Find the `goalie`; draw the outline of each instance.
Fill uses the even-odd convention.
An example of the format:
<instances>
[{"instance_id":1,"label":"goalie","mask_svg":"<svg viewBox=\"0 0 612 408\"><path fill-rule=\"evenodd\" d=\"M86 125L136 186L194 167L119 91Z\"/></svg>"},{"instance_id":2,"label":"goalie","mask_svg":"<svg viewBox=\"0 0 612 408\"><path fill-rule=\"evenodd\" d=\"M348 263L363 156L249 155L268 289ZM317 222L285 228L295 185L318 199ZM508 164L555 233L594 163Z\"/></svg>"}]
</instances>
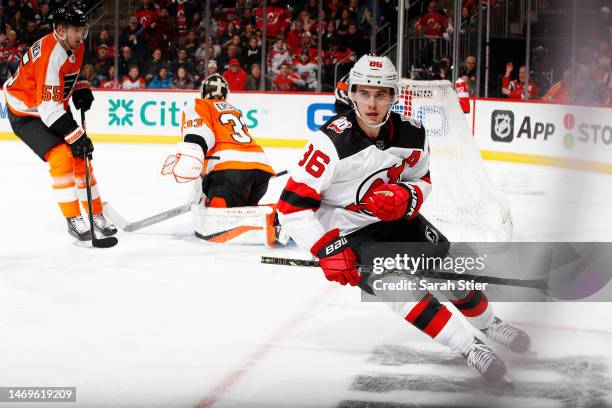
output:
<instances>
[{"instance_id":1,"label":"goalie","mask_svg":"<svg viewBox=\"0 0 612 408\"><path fill-rule=\"evenodd\" d=\"M182 114L181 130L183 141L178 143L177 153L167 158L161 174L172 174L177 182L182 183L201 179L201 189L196 185L197 196L192 211L196 236L210 242L259 243L264 243L271 246L275 240L275 230L273 226L275 215L275 206L258 206L259 201L266 193L270 177L275 174L268 161L262 148L252 138L239 110L226 101L229 91L228 83L221 75L213 74L202 81L201 96L187 103Z\"/></svg>"}]
</instances>

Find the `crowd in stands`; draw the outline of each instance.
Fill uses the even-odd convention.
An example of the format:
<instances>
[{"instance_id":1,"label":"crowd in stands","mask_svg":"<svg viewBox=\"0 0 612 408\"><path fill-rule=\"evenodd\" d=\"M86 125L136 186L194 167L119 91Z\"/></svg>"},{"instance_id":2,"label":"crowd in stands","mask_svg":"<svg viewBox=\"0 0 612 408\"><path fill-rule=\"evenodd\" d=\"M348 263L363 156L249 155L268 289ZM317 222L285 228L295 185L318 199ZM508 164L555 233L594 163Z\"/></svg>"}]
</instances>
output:
<instances>
[{"instance_id":1,"label":"crowd in stands","mask_svg":"<svg viewBox=\"0 0 612 408\"><path fill-rule=\"evenodd\" d=\"M265 75L262 85L262 0L211 0L211 17L207 36L204 0L141 0L120 31L118 50L114 47L115 38L107 28L94 31L81 73L94 87L132 89L144 88L161 89L196 89L204 77L218 72L226 78L232 91L261 89L287 91L316 91L319 87L318 63L321 59L321 91L331 91L335 80L345 74L354 61L369 50L374 14L379 15L378 26L395 19L393 2L375 2L371 0L325 0L321 16L323 24L319 27L318 0L267 0ZM557 68L563 77L552 85L535 83L532 77L526 85L526 67L515 68L513 62L508 62L505 72L499 73L499 97L525 99L544 99L549 101L612 104L612 17L609 7L599 9L600 19L579 45L577 58L573 66ZM53 29L53 13L65 1L61 0L0 0L0 81L4 82L18 66L23 50ZM454 28L450 12L439 7L437 1L422 0L423 13L414 20L414 31L421 37L451 39ZM421 67L413 76L418 79L451 79L453 66L450 56L440 55ZM476 95L477 59L469 55L459 66L458 76L466 83L470 95ZM462 0L462 22L474 21L479 12L478 0ZM322 54L317 53L318 32L322 35ZM114 54L118 54L118 66L114 65ZM92 6L95 0L84 1ZM119 81L115 83L115 68Z\"/></svg>"},{"instance_id":2,"label":"crowd in stands","mask_svg":"<svg viewBox=\"0 0 612 408\"><path fill-rule=\"evenodd\" d=\"M210 25L206 36L205 2L197 0L140 0L140 4L129 18L126 26L121 28L118 50L114 45L114 37L108 29L95 29L81 73L96 87L179 89L196 89L204 77L215 72L222 74L229 82L231 90L259 90L261 86L262 54L262 0L212 0ZM267 5L265 72L265 90L312 91L318 88L318 58L322 65L322 90L332 91L334 84L334 67L338 62L344 66L342 71L346 71L358 57L369 51L369 37L372 31L375 2L371 0L326 0L321 15L323 23L319 28L318 0L268 0ZM0 10L0 79L3 83L18 66L22 52L35 41L53 30L53 13L64 0L2 0ZM377 10L379 26L393 10ZM118 53L119 63L117 69L119 83L115 84L114 53ZM322 35L323 54L319 56L317 45L319 30Z\"/></svg>"},{"instance_id":3,"label":"crowd in stands","mask_svg":"<svg viewBox=\"0 0 612 408\"><path fill-rule=\"evenodd\" d=\"M113 55L119 53L119 88L193 89L198 87L202 79L213 73L220 73L226 78L232 91L261 89L262 53L262 0L212 0L211 21L206 35L205 2L190 0L141 0L140 6L129 19L128 25L121 30L118 50L114 50L114 40L105 29L95 38L83 70L95 87L114 87ZM369 37L372 30L372 8L374 3L370 0L325 0L322 15L323 26L318 26L318 0L299 1L268 0L267 7L265 73L265 89L284 91L315 91L318 87L318 58L322 58L321 89L331 91L334 85L334 66L339 63L349 66L360 56L369 51ZM322 32L322 56L317 51L318 31ZM385 19L381 12L379 24Z\"/></svg>"},{"instance_id":4,"label":"crowd in stands","mask_svg":"<svg viewBox=\"0 0 612 408\"><path fill-rule=\"evenodd\" d=\"M524 65L516 69L512 61L507 62L505 72L499 74L499 90L491 95L512 99L541 99L552 102L612 105L612 14L609 6L603 6L597 10L599 17L586 29L581 30L578 43L577 58L565 67L554 67L561 78L555 83L537 84L533 77L527 80L527 69ZM447 10L440 9L437 1L428 1L426 10L416 19L414 28L418 36L427 39L449 40L454 29L452 20ZM412 75L417 79L433 80L442 79L450 80L452 76L452 57L443 55L436 59L425 46L420 55L426 62ZM468 56L459 66L458 78L467 84L470 96L476 95L475 83L477 75L476 56ZM474 23L479 12L477 0L462 0L462 22ZM462 24L462 34L466 29L467 24ZM492 0L488 0L491 5L496 3Z\"/></svg>"}]
</instances>

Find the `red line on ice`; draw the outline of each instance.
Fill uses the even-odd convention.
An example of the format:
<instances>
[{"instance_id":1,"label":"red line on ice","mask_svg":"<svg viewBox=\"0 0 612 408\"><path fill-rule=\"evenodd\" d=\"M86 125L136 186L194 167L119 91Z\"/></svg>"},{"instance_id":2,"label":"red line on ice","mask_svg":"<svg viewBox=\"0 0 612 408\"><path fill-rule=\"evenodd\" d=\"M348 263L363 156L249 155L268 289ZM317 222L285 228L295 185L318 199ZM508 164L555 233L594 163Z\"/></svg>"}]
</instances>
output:
<instances>
[{"instance_id":1,"label":"red line on ice","mask_svg":"<svg viewBox=\"0 0 612 408\"><path fill-rule=\"evenodd\" d=\"M212 406L239 380L256 364L264 358L276 343L289 334L298 324L306 319L309 313L316 309L321 303L335 288L334 286L328 286L314 299L306 303L306 306L302 309L281 327L251 355L244 360L240 365L227 376L207 395L194 407L197 408L207 408Z\"/></svg>"}]
</instances>

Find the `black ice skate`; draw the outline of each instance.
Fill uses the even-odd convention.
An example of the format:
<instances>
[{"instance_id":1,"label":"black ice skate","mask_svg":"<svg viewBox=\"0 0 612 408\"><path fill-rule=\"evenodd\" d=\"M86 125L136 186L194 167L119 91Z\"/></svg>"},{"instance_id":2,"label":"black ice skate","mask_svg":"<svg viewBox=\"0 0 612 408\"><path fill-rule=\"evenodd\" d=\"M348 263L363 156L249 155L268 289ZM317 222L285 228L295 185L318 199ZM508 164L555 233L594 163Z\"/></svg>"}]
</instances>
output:
<instances>
[{"instance_id":1,"label":"black ice skate","mask_svg":"<svg viewBox=\"0 0 612 408\"><path fill-rule=\"evenodd\" d=\"M86 223L82 216L78 216L71 218L67 218L68 230L69 234L74 237L79 241L92 241L91 233L89 225Z\"/></svg>"},{"instance_id":2,"label":"black ice skate","mask_svg":"<svg viewBox=\"0 0 612 408\"><path fill-rule=\"evenodd\" d=\"M510 382L505 378L506 368L503 362L494 352L493 348L487 345L475 337L474 341L470 347L468 353L464 355L467 360L467 364L476 368L485 380L492 383L499 382Z\"/></svg>"},{"instance_id":3,"label":"black ice skate","mask_svg":"<svg viewBox=\"0 0 612 408\"><path fill-rule=\"evenodd\" d=\"M481 330L488 338L502 345L507 347L514 352L519 353L524 353L529 349L530 343L530 337L523 331L503 322L498 318L496 317L493 323L488 328Z\"/></svg>"},{"instance_id":4,"label":"black ice skate","mask_svg":"<svg viewBox=\"0 0 612 408\"><path fill-rule=\"evenodd\" d=\"M117 234L117 227L111 222L101 213L97 215L93 215L93 218L95 229L103 235L103 236L108 237Z\"/></svg>"}]
</instances>

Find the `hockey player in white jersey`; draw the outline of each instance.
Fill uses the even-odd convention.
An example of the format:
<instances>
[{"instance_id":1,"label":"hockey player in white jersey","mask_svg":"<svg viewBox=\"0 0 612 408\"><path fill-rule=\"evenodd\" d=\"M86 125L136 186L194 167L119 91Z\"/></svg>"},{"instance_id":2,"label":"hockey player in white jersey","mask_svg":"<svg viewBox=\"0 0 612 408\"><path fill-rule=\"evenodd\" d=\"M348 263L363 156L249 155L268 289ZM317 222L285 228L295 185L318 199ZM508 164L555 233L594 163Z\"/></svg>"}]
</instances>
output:
<instances>
[{"instance_id":1,"label":"hockey player in white jersey","mask_svg":"<svg viewBox=\"0 0 612 408\"><path fill-rule=\"evenodd\" d=\"M398 77L395 67L387 57L365 55L356 62L349 75L349 95L354 108L330 118L309 141L301 159L294 168L278 202L279 220L298 245L308 250L318 258L326 278L344 285L368 285L356 268L359 263L360 246L365 243L386 242L432 242L444 257L450 245L442 233L418 212L432 189L429 167L429 146L425 129L415 120L392 112L390 107L398 98ZM496 381L505 376L506 366L494 353L493 349L479 340L464 326L461 318L443 305L431 293L421 292L413 303L390 303L391 307L406 320L438 342L464 355L469 365L474 366L487 380ZM482 291L474 290L449 294L449 299L464 317L491 340L504 345L516 352L525 352L531 343L527 334L495 317L491 305Z\"/></svg>"}]
</instances>

